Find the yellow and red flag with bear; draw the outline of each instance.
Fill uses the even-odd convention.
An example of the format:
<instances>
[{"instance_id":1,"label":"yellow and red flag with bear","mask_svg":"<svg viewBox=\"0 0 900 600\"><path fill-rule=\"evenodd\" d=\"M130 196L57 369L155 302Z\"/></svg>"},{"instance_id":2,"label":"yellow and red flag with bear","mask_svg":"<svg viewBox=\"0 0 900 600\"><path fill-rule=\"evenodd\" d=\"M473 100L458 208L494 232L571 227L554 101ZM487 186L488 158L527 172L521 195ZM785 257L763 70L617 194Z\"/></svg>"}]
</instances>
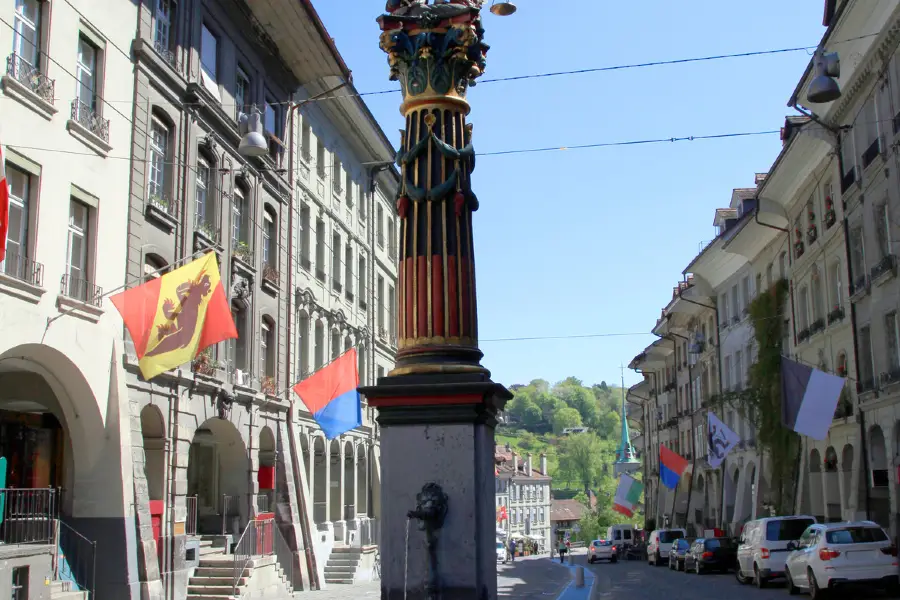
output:
<instances>
[{"instance_id":1,"label":"yellow and red flag with bear","mask_svg":"<svg viewBox=\"0 0 900 600\"><path fill-rule=\"evenodd\" d=\"M236 329L222 284L215 254L211 252L184 266L151 281L111 297L111 301L121 315L134 343L142 375L147 380L190 361L202 350L209 346L225 340L238 337Z\"/></svg>"}]
</instances>

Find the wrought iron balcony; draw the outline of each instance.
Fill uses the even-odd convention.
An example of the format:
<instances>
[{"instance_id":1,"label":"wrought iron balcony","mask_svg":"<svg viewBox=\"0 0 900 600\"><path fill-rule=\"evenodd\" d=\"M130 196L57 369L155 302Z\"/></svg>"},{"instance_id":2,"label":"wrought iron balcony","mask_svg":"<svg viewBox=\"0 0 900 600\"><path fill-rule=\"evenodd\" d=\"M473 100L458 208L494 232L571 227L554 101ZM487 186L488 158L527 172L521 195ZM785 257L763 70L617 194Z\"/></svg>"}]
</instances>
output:
<instances>
[{"instance_id":1,"label":"wrought iron balcony","mask_svg":"<svg viewBox=\"0 0 900 600\"><path fill-rule=\"evenodd\" d=\"M857 383L857 393L861 394L873 391L875 390L875 382L874 378L868 378L866 379L860 379Z\"/></svg>"},{"instance_id":2,"label":"wrought iron balcony","mask_svg":"<svg viewBox=\"0 0 900 600\"><path fill-rule=\"evenodd\" d=\"M71 105L71 119L105 142L109 143L109 120L99 115L87 104L76 98Z\"/></svg>"},{"instance_id":3,"label":"wrought iron balcony","mask_svg":"<svg viewBox=\"0 0 900 600\"><path fill-rule=\"evenodd\" d=\"M154 43L154 49L159 56L170 66L174 69L178 70L178 64L177 57L174 51L165 46L161 41L157 40Z\"/></svg>"},{"instance_id":4,"label":"wrought iron balcony","mask_svg":"<svg viewBox=\"0 0 900 600\"><path fill-rule=\"evenodd\" d=\"M43 265L24 256L11 252L6 255L5 259L2 263L2 272L8 276L38 287L43 287Z\"/></svg>"},{"instance_id":5,"label":"wrought iron balcony","mask_svg":"<svg viewBox=\"0 0 900 600\"><path fill-rule=\"evenodd\" d=\"M54 103L55 85L55 81L51 79L41 72L39 68L30 64L16 54L11 54L7 59L7 75L24 86L43 100L51 105Z\"/></svg>"},{"instance_id":6,"label":"wrought iron balcony","mask_svg":"<svg viewBox=\"0 0 900 600\"><path fill-rule=\"evenodd\" d=\"M72 277L68 274L62 276L61 283L61 294L65 296L94 306L99 308L102 304L102 289L86 279Z\"/></svg>"},{"instance_id":7,"label":"wrought iron balcony","mask_svg":"<svg viewBox=\"0 0 900 600\"><path fill-rule=\"evenodd\" d=\"M810 336L814 335L824 330L826 326L825 319L821 318L816 320L810 325L809 332Z\"/></svg>"},{"instance_id":8,"label":"wrought iron balcony","mask_svg":"<svg viewBox=\"0 0 900 600\"><path fill-rule=\"evenodd\" d=\"M810 328L804 328L797 333L797 337L798 343L802 343L809 339L810 335Z\"/></svg>"},{"instance_id":9,"label":"wrought iron balcony","mask_svg":"<svg viewBox=\"0 0 900 600\"><path fill-rule=\"evenodd\" d=\"M874 281L893 271L896 265L896 258L894 254L889 254L883 257L871 270L870 275L871 279Z\"/></svg>"},{"instance_id":10,"label":"wrought iron balcony","mask_svg":"<svg viewBox=\"0 0 900 600\"><path fill-rule=\"evenodd\" d=\"M836 307L828 314L827 321L829 325L843 320L845 313L841 306Z\"/></svg>"}]
</instances>

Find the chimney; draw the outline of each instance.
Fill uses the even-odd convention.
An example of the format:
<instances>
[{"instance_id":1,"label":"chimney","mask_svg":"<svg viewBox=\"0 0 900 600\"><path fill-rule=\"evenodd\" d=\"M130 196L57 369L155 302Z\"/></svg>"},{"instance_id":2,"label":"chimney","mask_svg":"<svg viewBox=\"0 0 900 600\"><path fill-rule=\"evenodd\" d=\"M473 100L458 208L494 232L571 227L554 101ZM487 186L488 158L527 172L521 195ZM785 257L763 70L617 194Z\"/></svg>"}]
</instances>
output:
<instances>
[{"instance_id":1,"label":"chimney","mask_svg":"<svg viewBox=\"0 0 900 600\"><path fill-rule=\"evenodd\" d=\"M527 476L531 477L532 475L532 454L528 452L527 457L526 468L526 472Z\"/></svg>"},{"instance_id":2,"label":"chimney","mask_svg":"<svg viewBox=\"0 0 900 600\"><path fill-rule=\"evenodd\" d=\"M518 475L519 460L519 456L514 452L512 453L513 471L513 475L516 476Z\"/></svg>"},{"instance_id":3,"label":"chimney","mask_svg":"<svg viewBox=\"0 0 900 600\"><path fill-rule=\"evenodd\" d=\"M547 476L548 476L547 469L547 459L546 454L542 453L540 456L540 470L542 475Z\"/></svg>"},{"instance_id":4,"label":"chimney","mask_svg":"<svg viewBox=\"0 0 900 600\"><path fill-rule=\"evenodd\" d=\"M508 441L505 445L505 450L508 452L512 451L511 450L511 446L509 442Z\"/></svg>"}]
</instances>

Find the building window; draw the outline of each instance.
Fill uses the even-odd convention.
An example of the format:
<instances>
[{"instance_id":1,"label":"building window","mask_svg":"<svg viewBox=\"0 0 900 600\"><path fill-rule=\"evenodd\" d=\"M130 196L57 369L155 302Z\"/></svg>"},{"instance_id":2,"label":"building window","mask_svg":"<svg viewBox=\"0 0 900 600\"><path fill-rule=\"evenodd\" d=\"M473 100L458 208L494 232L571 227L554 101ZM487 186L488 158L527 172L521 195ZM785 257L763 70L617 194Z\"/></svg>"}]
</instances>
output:
<instances>
[{"instance_id":1,"label":"building window","mask_svg":"<svg viewBox=\"0 0 900 600\"><path fill-rule=\"evenodd\" d=\"M395 340L397 332L396 331L396 293L393 285L388 285L388 327L391 340Z\"/></svg>"},{"instance_id":2,"label":"building window","mask_svg":"<svg viewBox=\"0 0 900 600\"><path fill-rule=\"evenodd\" d=\"M298 331L297 366L297 371L295 375L295 379L305 379L309 374L309 326L310 324L309 317L305 312L300 314L299 319Z\"/></svg>"},{"instance_id":3,"label":"building window","mask_svg":"<svg viewBox=\"0 0 900 600\"><path fill-rule=\"evenodd\" d=\"M273 159L277 158L280 153L282 148L282 144L281 140L283 136L281 124L281 106L272 97L267 96L265 103L264 126L269 142L269 154Z\"/></svg>"},{"instance_id":4,"label":"building window","mask_svg":"<svg viewBox=\"0 0 900 600\"><path fill-rule=\"evenodd\" d=\"M334 193L339 196L342 191L342 163L340 159L337 155L333 155L333 160L332 183Z\"/></svg>"},{"instance_id":5,"label":"building window","mask_svg":"<svg viewBox=\"0 0 900 600\"><path fill-rule=\"evenodd\" d=\"M16 566L12 568L11 586L12 590L12 600L29 600L29 592L30 566Z\"/></svg>"},{"instance_id":6,"label":"building window","mask_svg":"<svg viewBox=\"0 0 900 600\"><path fill-rule=\"evenodd\" d=\"M67 281L65 288L65 295L85 302L94 300L91 288L88 266L88 247L90 238L89 225L89 210L88 206L72 198L70 202L66 267Z\"/></svg>"},{"instance_id":7,"label":"building window","mask_svg":"<svg viewBox=\"0 0 900 600\"><path fill-rule=\"evenodd\" d=\"M80 105L80 109L86 110L92 113L99 114L97 87L98 63L99 50L85 36L79 36L76 71L77 87L77 100Z\"/></svg>"},{"instance_id":8,"label":"building window","mask_svg":"<svg viewBox=\"0 0 900 600\"><path fill-rule=\"evenodd\" d=\"M248 345L247 347L248 327L247 318L248 314L241 304L235 303L232 303L232 315L238 335L237 339L229 340L232 347L232 354L233 368L246 373L248 364L247 355Z\"/></svg>"},{"instance_id":9,"label":"building window","mask_svg":"<svg viewBox=\"0 0 900 600\"><path fill-rule=\"evenodd\" d=\"M859 224L850 228L849 234L850 256L850 265L853 278L854 288L856 287L856 283L865 278L866 271L865 251L863 241L862 228Z\"/></svg>"},{"instance_id":10,"label":"building window","mask_svg":"<svg viewBox=\"0 0 900 600\"><path fill-rule=\"evenodd\" d=\"M743 352L739 349L735 354L735 361L734 359L735 366L734 381L736 390L739 391L743 389L744 377L744 369Z\"/></svg>"},{"instance_id":11,"label":"building window","mask_svg":"<svg viewBox=\"0 0 900 600\"><path fill-rule=\"evenodd\" d=\"M323 367L325 359L325 348L324 325L320 320L317 320L315 324L314 341L314 369L317 370Z\"/></svg>"},{"instance_id":12,"label":"building window","mask_svg":"<svg viewBox=\"0 0 900 600\"><path fill-rule=\"evenodd\" d=\"M300 249L300 267L308 271L311 266L311 258L310 254L311 250L311 225L310 208L306 205L302 205L300 212L300 232L299 230L300 241L299 245Z\"/></svg>"},{"instance_id":13,"label":"building window","mask_svg":"<svg viewBox=\"0 0 900 600\"><path fill-rule=\"evenodd\" d=\"M386 334L385 328L384 309L384 279L382 275L378 275L377 282L377 296L376 301L377 305L377 326L379 330L379 336L383 338Z\"/></svg>"},{"instance_id":14,"label":"building window","mask_svg":"<svg viewBox=\"0 0 900 600\"><path fill-rule=\"evenodd\" d=\"M347 203L349 208L352 208L353 204L353 186L352 175L348 169L345 173L345 188L344 190Z\"/></svg>"},{"instance_id":15,"label":"building window","mask_svg":"<svg viewBox=\"0 0 900 600\"><path fill-rule=\"evenodd\" d=\"M275 225L277 217L272 207L266 206L264 212L263 230L262 261L264 268L274 266L277 259L276 254L276 249L277 231Z\"/></svg>"},{"instance_id":16,"label":"building window","mask_svg":"<svg viewBox=\"0 0 900 600\"><path fill-rule=\"evenodd\" d=\"M160 208L164 207L169 213L169 200L166 185L166 179L170 133L169 128L158 119L154 117L151 122L150 143L148 185L149 198Z\"/></svg>"},{"instance_id":17,"label":"building window","mask_svg":"<svg viewBox=\"0 0 900 600\"><path fill-rule=\"evenodd\" d=\"M235 91L234 95L235 107L235 119L239 120L240 115L249 112L249 108L252 103L252 90L249 76L246 73L241 67L237 67L236 72Z\"/></svg>"},{"instance_id":18,"label":"building window","mask_svg":"<svg viewBox=\"0 0 900 600\"><path fill-rule=\"evenodd\" d=\"M316 276L320 281L324 282L326 277L325 268L325 222L321 219L317 219L316 230Z\"/></svg>"},{"instance_id":19,"label":"building window","mask_svg":"<svg viewBox=\"0 0 900 600\"><path fill-rule=\"evenodd\" d=\"M173 45L172 27L174 20L176 5L172 0L156 0L154 20L154 46L157 52L163 55L171 63L170 57Z\"/></svg>"},{"instance_id":20,"label":"building window","mask_svg":"<svg viewBox=\"0 0 900 600\"><path fill-rule=\"evenodd\" d=\"M368 383L367 377L366 362L365 358L366 354L365 344L360 344L358 351L358 374L360 383L364 385Z\"/></svg>"},{"instance_id":21,"label":"building window","mask_svg":"<svg viewBox=\"0 0 900 600\"><path fill-rule=\"evenodd\" d=\"M731 368L732 360L731 356L726 356L724 360L723 373L723 390L731 390L731 376L732 370Z\"/></svg>"},{"instance_id":22,"label":"building window","mask_svg":"<svg viewBox=\"0 0 900 600\"><path fill-rule=\"evenodd\" d=\"M331 333L331 361L337 359L341 352L340 343L340 332L334 329Z\"/></svg>"},{"instance_id":23,"label":"building window","mask_svg":"<svg viewBox=\"0 0 900 600\"><path fill-rule=\"evenodd\" d=\"M722 293L719 298L719 303L718 305L720 310L722 321L723 326L727 325L729 322L727 295Z\"/></svg>"},{"instance_id":24,"label":"building window","mask_svg":"<svg viewBox=\"0 0 900 600\"><path fill-rule=\"evenodd\" d=\"M145 256L144 269L144 280L147 282L160 278L165 272L168 266L162 258L154 254L149 254Z\"/></svg>"},{"instance_id":25,"label":"building window","mask_svg":"<svg viewBox=\"0 0 900 600\"><path fill-rule=\"evenodd\" d=\"M13 53L30 66L36 69L40 69L41 61L41 4L41 0L15 0L15 9L13 21Z\"/></svg>"},{"instance_id":26,"label":"building window","mask_svg":"<svg viewBox=\"0 0 900 600\"><path fill-rule=\"evenodd\" d=\"M786 271L787 267L786 262L786 252L782 252L779 257L779 279L786 279L787 274Z\"/></svg>"},{"instance_id":27,"label":"building window","mask_svg":"<svg viewBox=\"0 0 900 600\"><path fill-rule=\"evenodd\" d=\"M887 200L874 208L874 222L877 244L880 258L884 258L891 254L891 244L889 226L890 221Z\"/></svg>"},{"instance_id":28,"label":"building window","mask_svg":"<svg viewBox=\"0 0 900 600\"><path fill-rule=\"evenodd\" d=\"M900 370L900 337L899 339L897 312L891 311L885 315L885 334L887 355L888 367L889 372L893 373Z\"/></svg>"},{"instance_id":29,"label":"building window","mask_svg":"<svg viewBox=\"0 0 900 600\"><path fill-rule=\"evenodd\" d=\"M201 68L204 75L213 83L217 82L218 52L218 40L206 24L201 24L201 41L200 54Z\"/></svg>"},{"instance_id":30,"label":"building window","mask_svg":"<svg viewBox=\"0 0 900 600\"><path fill-rule=\"evenodd\" d=\"M344 284L346 288L346 296L348 300L353 300L353 288L352 284L353 280L353 272L352 268L353 264L353 257L352 248L348 241L345 247L344 270Z\"/></svg>"},{"instance_id":31,"label":"building window","mask_svg":"<svg viewBox=\"0 0 900 600\"><path fill-rule=\"evenodd\" d=\"M275 373L276 359L275 361L274 353L276 346L274 335L275 330L274 323L267 317L263 317L261 330L260 347L260 373L265 377L274 377Z\"/></svg>"},{"instance_id":32,"label":"building window","mask_svg":"<svg viewBox=\"0 0 900 600\"><path fill-rule=\"evenodd\" d=\"M312 129L310 124L305 118L304 120L301 133L301 149L302 159L306 162L311 162L311 147Z\"/></svg>"},{"instance_id":33,"label":"building window","mask_svg":"<svg viewBox=\"0 0 900 600\"><path fill-rule=\"evenodd\" d=\"M739 320L741 313L739 297L738 290L738 286L734 285L731 289L731 316L733 322Z\"/></svg>"},{"instance_id":34,"label":"building window","mask_svg":"<svg viewBox=\"0 0 900 600\"><path fill-rule=\"evenodd\" d=\"M384 248L385 241L384 238L384 213L382 205L379 203L376 210L376 218L377 222L376 226L377 238L377 243L380 248Z\"/></svg>"},{"instance_id":35,"label":"building window","mask_svg":"<svg viewBox=\"0 0 900 600\"><path fill-rule=\"evenodd\" d=\"M395 226L394 220L392 217L388 217L387 224L387 238L388 254L391 259L396 258Z\"/></svg>"},{"instance_id":36,"label":"building window","mask_svg":"<svg viewBox=\"0 0 900 600\"><path fill-rule=\"evenodd\" d=\"M358 206L358 216L361 221L366 221L366 202L361 184L357 184L357 194L356 194L359 199Z\"/></svg>"},{"instance_id":37,"label":"building window","mask_svg":"<svg viewBox=\"0 0 900 600\"><path fill-rule=\"evenodd\" d=\"M831 266L828 275L829 304L832 311L836 311L841 307L842 301L841 276L840 261L834 261Z\"/></svg>"},{"instance_id":38,"label":"building window","mask_svg":"<svg viewBox=\"0 0 900 600\"><path fill-rule=\"evenodd\" d=\"M743 312L747 310L750 304L751 296L750 283L750 279L749 275L743 278L741 282L741 288L742 308Z\"/></svg>"},{"instance_id":39,"label":"building window","mask_svg":"<svg viewBox=\"0 0 900 600\"><path fill-rule=\"evenodd\" d=\"M757 273L756 276L755 282L754 297L758 296L763 290L762 285L762 273Z\"/></svg>"},{"instance_id":40,"label":"building window","mask_svg":"<svg viewBox=\"0 0 900 600\"><path fill-rule=\"evenodd\" d=\"M252 263L252 254L248 235L249 223L251 215L249 208L246 189L241 185L235 185L234 189L232 205L232 234L231 236L232 250L235 256L247 263Z\"/></svg>"},{"instance_id":41,"label":"building window","mask_svg":"<svg viewBox=\"0 0 900 600\"><path fill-rule=\"evenodd\" d=\"M319 178L324 180L326 176L326 150L324 146L320 140L317 146L317 152L316 171Z\"/></svg>"},{"instance_id":42,"label":"building window","mask_svg":"<svg viewBox=\"0 0 900 600\"><path fill-rule=\"evenodd\" d=\"M807 286L803 286L800 290L798 298L798 304L797 308L798 312L798 326L800 330L807 330L810 324L809 317L809 294Z\"/></svg>"},{"instance_id":43,"label":"building window","mask_svg":"<svg viewBox=\"0 0 900 600\"><path fill-rule=\"evenodd\" d=\"M859 362L860 374L860 384L863 389L871 389L874 382L874 370L871 334L870 326L866 325L860 329L859 336L859 348L860 358Z\"/></svg>"},{"instance_id":44,"label":"building window","mask_svg":"<svg viewBox=\"0 0 900 600\"><path fill-rule=\"evenodd\" d=\"M5 259L2 263L2 272L17 279L31 281L31 273L28 267L29 243L29 225L30 213L29 208L31 196L31 175L7 162L5 166L7 183L9 191L7 246Z\"/></svg>"},{"instance_id":45,"label":"building window","mask_svg":"<svg viewBox=\"0 0 900 600\"><path fill-rule=\"evenodd\" d=\"M334 231L332 239L332 261L331 272L334 291L340 293L342 288L341 283L341 270L340 266L341 256L340 249L342 246L340 233Z\"/></svg>"},{"instance_id":46,"label":"building window","mask_svg":"<svg viewBox=\"0 0 900 600\"><path fill-rule=\"evenodd\" d=\"M811 299L812 305L812 318L815 322L824 319L824 303L821 277L817 266L814 265L812 271L811 279L812 289L812 295Z\"/></svg>"},{"instance_id":47,"label":"building window","mask_svg":"<svg viewBox=\"0 0 900 600\"><path fill-rule=\"evenodd\" d=\"M211 183L211 171L210 162L203 157L199 157L197 165L195 188L195 227L213 241L217 241L216 229L213 226L215 210L212 204Z\"/></svg>"},{"instance_id":48,"label":"building window","mask_svg":"<svg viewBox=\"0 0 900 600\"><path fill-rule=\"evenodd\" d=\"M361 252L358 261L358 272L359 276L358 291L361 303L366 301L365 295L366 296L367 285L366 279L367 275L366 266L366 258Z\"/></svg>"},{"instance_id":49,"label":"building window","mask_svg":"<svg viewBox=\"0 0 900 600\"><path fill-rule=\"evenodd\" d=\"M771 288L773 281L773 263L768 263L766 270L766 285L767 289Z\"/></svg>"}]
</instances>

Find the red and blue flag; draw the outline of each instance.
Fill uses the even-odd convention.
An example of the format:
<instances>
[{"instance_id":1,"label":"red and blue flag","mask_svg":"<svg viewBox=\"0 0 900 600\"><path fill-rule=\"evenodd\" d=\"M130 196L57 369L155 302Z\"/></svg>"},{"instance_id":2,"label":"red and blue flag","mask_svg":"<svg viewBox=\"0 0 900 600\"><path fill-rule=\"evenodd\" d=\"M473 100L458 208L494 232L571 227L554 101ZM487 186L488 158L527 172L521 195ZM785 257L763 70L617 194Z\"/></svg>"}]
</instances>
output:
<instances>
[{"instance_id":1,"label":"red and blue flag","mask_svg":"<svg viewBox=\"0 0 900 600\"><path fill-rule=\"evenodd\" d=\"M675 489L688 465L688 460L661 444L660 446L659 463L660 482L669 489Z\"/></svg>"},{"instance_id":2,"label":"red and blue flag","mask_svg":"<svg viewBox=\"0 0 900 600\"><path fill-rule=\"evenodd\" d=\"M317 371L308 378L294 385L293 390L311 413L329 440L333 439L344 433L362 425L362 416L360 396L357 390L358 382L357 351L352 348L328 365Z\"/></svg>"}]
</instances>

